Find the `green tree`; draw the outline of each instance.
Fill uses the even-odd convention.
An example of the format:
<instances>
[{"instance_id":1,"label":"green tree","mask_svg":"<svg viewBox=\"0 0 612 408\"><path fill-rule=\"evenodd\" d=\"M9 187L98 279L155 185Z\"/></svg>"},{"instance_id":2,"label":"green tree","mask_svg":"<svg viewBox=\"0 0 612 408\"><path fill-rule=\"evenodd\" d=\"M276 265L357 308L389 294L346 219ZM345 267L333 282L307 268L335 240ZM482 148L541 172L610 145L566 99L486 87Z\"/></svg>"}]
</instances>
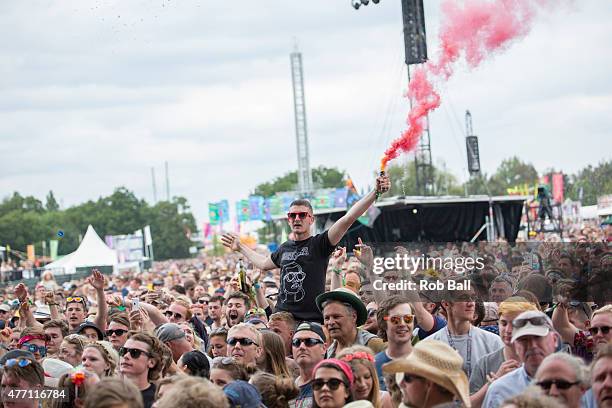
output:
<instances>
[{"instance_id":1,"label":"green tree","mask_svg":"<svg viewBox=\"0 0 612 408\"><path fill-rule=\"evenodd\" d=\"M582 205L593 205L597 204L597 198L603 195L612 194L612 160L608 160L600 163L595 167L590 165L582 169L576 174L569 177L569 182L566 186L566 196L574 200L579 200L580 196L580 192L582 189Z\"/></svg>"},{"instance_id":2,"label":"green tree","mask_svg":"<svg viewBox=\"0 0 612 408\"><path fill-rule=\"evenodd\" d=\"M489 190L492 195L507 195L507 189L520 185L526 184L531 185L538 180L538 173L531 163L525 163L515 156L508 159L503 160L495 172L488 181Z\"/></svg>"},{"instance_id":3,"label":"green tree","mask_svg":"<svg viewBox=\"0 0 612 408\"><path fill-rule=\"evenodd\" d=\"M154 207L150 207L145 211L147 219L151 227L151 232L153 239L154 254L156 260L186 258L190 257L189 250L192 243L188 236L190 232L196 232L196 225L194 217L188 210L189 208L184 198L176 198L171 202L163 201L157 203ZM181 211L179 214L179 203L181 203Z\"/></svg>"},{"instance_id":4,"label":"green tree","mask_svg":"<svg viewBox=\"0 0 612 408\"><path fill-rule=\"evenodd\" d=\"M49 192L46 197L46 202L45 207L47 211L58 211L59 209L59 205L56 200L54 196L53 191L49 191Z\"/></svg>"},{"instance_id":5,"label":"green tree","mask_svg":"<svg viewBox=\"0 0 612 408\"><path fill-rule=\"evenodd\" d=\"M391 180L391 188L389 196L415 196L420 194L416 184L416 168L413 161L409 161L406 165L397 164L393 164L387 167L387 173ZM463 194L463 188L458 182L456 177L446 169L444 162L440 162L439 167L433 165L434 185L434 190L437 195L459 195Z\"/></svg>"},{"instance_id":6,"label":"green tree","mask_svg":"<svg viewBox=\"0 0 612 408\"><path fill-rule=\"evenodd\" d=\"M273 195L278 192L293 191L297 190L298 186L298 180L297 171L293 171L276 178L269 182L262 183L256 186L253 194L268 197ZM313 181L315 188L336 188L345 186L345 172L341 171L336 168L331 168L320 166L311 170Z\"/></svg>"}]
</instances>

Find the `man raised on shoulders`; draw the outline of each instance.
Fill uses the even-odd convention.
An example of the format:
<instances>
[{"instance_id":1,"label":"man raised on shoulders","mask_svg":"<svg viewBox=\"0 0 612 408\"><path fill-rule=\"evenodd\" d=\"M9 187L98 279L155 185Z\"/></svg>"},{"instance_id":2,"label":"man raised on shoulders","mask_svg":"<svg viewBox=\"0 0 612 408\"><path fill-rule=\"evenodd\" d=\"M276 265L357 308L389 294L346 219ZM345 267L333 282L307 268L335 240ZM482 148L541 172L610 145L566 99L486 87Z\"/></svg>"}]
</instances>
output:
<instances>
[{"instance_id":1,"label":"man raised on shoulders","mask_svg":"<svg viewBox=\"0 0 612 408\"><path fill-rule=\"evenodd\" d=\"M315 303L316 297L325 291L325 277L329 258L336 246L353 223L375 202L377 194L386 193L390 187L390 181L387 175L376 178L376 189L370 192L349 209L346 214L334 223L328 230L314 236L311 235L311 227L315 221L311 204L306 200L296 200L289 205L288 222L291 228L291 239L280 245L278 249L269 256L259 254L240 242L239 237L234 234L226 234L222 236L222 241L225 246L244 255L258 268L264 270L281 269L279 293L277 303L277 311L288 311L299 321L311 321L322 322L322 316Z\"/></svg>"}]
</instances>

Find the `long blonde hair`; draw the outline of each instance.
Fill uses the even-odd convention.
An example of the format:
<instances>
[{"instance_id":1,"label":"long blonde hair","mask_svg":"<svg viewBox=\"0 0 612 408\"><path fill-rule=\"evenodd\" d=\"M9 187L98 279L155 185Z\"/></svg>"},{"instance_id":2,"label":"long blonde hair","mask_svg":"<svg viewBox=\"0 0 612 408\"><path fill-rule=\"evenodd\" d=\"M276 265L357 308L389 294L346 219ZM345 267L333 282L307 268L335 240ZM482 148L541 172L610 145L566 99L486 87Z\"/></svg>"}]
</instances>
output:
<instances>
[{"instance_id":1,"label":"long blonde hair","mask_svg":"<svg viewBox=\"0 0 612 408\"><path fill-rule=\"evenodd\" d=\"M355 345L348 348L344 349L338 354L337 358L349 364L355 377L358 363L359 364L367 368L372 379L372 387L368 396L367 395L367 400L371 401L374 407L381 407L380 386L376 369L374 363L374 357L371 350L367 347L358 345ZM351 389L351 393L353 394L353 389Z\"/></svg>"}]
</instances>

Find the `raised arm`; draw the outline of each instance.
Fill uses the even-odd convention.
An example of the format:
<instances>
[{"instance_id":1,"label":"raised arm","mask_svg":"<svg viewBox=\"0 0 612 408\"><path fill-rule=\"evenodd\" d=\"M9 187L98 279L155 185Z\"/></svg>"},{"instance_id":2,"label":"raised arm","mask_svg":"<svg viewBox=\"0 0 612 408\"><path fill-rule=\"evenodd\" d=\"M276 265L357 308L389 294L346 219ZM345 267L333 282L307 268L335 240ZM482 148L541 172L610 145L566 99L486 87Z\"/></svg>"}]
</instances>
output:
<instances>
[{"instance_id":1,"label":"raised arm","mask_svg":"<svg viewBox=\"0 0 612 408\"><path fill-rule=\"evenodd\" d=\"M270 270L278 268L277 267L269 256L265 256L256 252L247 246L241 243L239 237L235 234L231 233L222 234L221 240L224 246L242 254L256 267L265 271Z\"/></svg>"},{"instance_id":2,"label":"raised arm","mask_svg":"<svg viewBox=\"0 0 612 408\"><path fill-rule=\"evenodd\" d=\"M332 269L331 284L330 290L334 290L338 288L342 287L342 266L346 260L346 247L339 247L332 255L330 261Z\"/></svg>"},{"instance_id":3,"label":"raised arm","mask_svg":"<svg viewBox=\"0 0 612 408\"><path fill-rule=\"evenodd\" d=\"M42 324L36 321L30 308L29 299L28 300L27 290L24 284L20 282L15 289L15 296L19 299L20 303L20 308L19 310L20 314L19 327L42 327Z\"/></svg>"},{"instance_id":4,"label":"raised arm","mask_svg":"<svg viewBox=\"0 0 612 408\"><path fill-rule=\"evenodd\" d=\"M104 332L106 329L106 323L107 319L108 309L104 292L104 277L100 271L96 269L92 269L92 274L87 281L96 290L96 294L98 306L98 311L94 323L99 328Z\"/></svg>"},{"instance_id":5,"label":"raised arm","mask_svg":"<svg viewBox=\"0 0 612 408\"><path fill-rule=\"evenodd\" d=\"M387 192L390 187L390 181L388 175L381 175L376 180L376 189L363 197L348 210L346 214L334 223L328 232L328 237L331 245L337 245L353 223L374 203L377 197L377 193L380 194Z\"/></svg>"},{"instance_id":6,"label":"raised arm","mask_svg":"<svg viewBox=\"0 0 612 408\"><path fill-rule=\"evenodd\" d=\"M567 304L564 302L560 302L554 309L552 317L553 326L561 336L562 340L572 346L574 345L575 336L578 330L570 321L568 315Z\"/></svg>"}]
</instances>

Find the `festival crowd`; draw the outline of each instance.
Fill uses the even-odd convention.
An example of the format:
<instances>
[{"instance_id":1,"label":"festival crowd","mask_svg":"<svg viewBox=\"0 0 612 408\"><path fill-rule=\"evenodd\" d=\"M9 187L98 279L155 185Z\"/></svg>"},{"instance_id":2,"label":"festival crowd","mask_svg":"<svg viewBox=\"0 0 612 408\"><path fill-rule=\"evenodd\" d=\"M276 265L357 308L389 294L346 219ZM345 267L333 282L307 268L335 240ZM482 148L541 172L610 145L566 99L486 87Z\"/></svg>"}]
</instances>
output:
<instances>
[{"instance_id":1,"label":"festival crowd","mask_svg":"<svg viewBox=\"0 0 612 408\"><path fill-rule=\"evenodd\" d=\"M379 176L376 188L322 234L310 235L314 218L311 205L304 199L293 202L287 215L292 234L272 255L245 245L234 233L222 236L227 255L155 263L150 271L106 276L95 269L87 279L58 285L48 270L31 293L23 283L4 287L0 295L0 370L3 407L171 408L212 407L324 408L349 407L605 407L612 406L612 309L609 284L612 261L609 243L612 232L595 226L574 230L571 244L543 238L540 243L453 243L395 247L383 256L481 257L483 266L460 273L446 266L408 271L393 267L377 274L374 267L378 249L361 242L349 250L338 245L352 224L390 186L387 176ZM404 280L460 284L455 289L395 290L392 284ZM375 289L386 282L384 291Z\"/></svg>"}]
</instances>

